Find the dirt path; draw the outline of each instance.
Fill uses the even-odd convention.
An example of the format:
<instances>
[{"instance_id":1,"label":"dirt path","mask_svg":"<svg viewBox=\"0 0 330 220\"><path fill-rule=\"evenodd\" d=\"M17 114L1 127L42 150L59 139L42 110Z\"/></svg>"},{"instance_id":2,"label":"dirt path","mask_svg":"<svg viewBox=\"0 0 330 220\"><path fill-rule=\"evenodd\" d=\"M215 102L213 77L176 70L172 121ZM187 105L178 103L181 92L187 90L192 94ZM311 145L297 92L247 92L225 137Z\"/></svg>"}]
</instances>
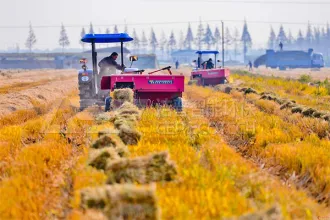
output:
<instances>
[{"instance_id":1,"label":"dirt path","mask_svg":"<svg viewBox=\"0 0 330 220\"><path fill-rule=\"evenodd\" d=\"M40 81L48 80L49 81L62 79L68 77L73 77L77 75L77 71L75 70L56 70L50 69L52 70L34 70L28 71L16 70L8 71L0 70L0 88L7 86L14 85L33 83Z\"/></svg>"},{"instance_id":2,"label":"dirt path","mask_svg":"<svg viewBox=\"0 0 330 220\"><path fill-rule=\"evenodd\" d=\"M0 87L0 94L9 94L9 93L22 91L31 88L47 84L55 82L62 81L69 79L73 79L73 77L71 76L65 76L67 77L63 77L52 79L43 79L38 81L32 82L22 82L4 86L2 87Z\"/></svg>"},{"instance_id":3,"label":"dirt path","mask_svg":"<svg viewBox=\"0 0 330 220\"><path fill-rule=\"evenodd\" d=\"M76 91L77 87L77 79L76 74L71 70L66 71L58 71L51 72L53 71L28 72L18 73L14 75L13 79L8 79L0 83L0 118L4 116L14 112L18 110L29 109L33 108L35 103L46 104L51 103L57 99L63 97L67 95L71 92ZM23 80L18 79L22 76ZM5 92L1 94L1 91L5 91Z\"/></svg>"}]
</instances>

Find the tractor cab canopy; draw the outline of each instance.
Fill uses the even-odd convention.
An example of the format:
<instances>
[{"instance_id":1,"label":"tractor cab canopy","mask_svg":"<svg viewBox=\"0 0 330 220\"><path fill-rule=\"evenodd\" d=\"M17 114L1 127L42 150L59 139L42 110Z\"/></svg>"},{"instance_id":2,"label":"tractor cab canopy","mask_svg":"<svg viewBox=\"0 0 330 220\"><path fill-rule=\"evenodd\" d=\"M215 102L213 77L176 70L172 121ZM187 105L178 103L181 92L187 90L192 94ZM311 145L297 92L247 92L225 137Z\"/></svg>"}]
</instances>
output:
<instances>
[{"instance_id":1,"label":"tractor cab canopy","mask_svg":"<svg viewBox=\"0 0 330 220\"><path fill-rule=\"evenodd\" d=\"M202 62L203 64L202 59L202 55L205 54L213 54L214 56L214 61L215 63L214 68L216 68L217 58L217 54L219 54L219 51L207 50L200 50L195 52L197 53L195 54L198 54L197 67L197 68L201 68L203 67Z\"/></svg>"},{"instance_id":2,"label":"tractor cab canopy","mask_svg":"<svg viewBox=\"0 0 330 220\"><path fill-rule=\"evenodd\" d=\"M205 50L200 50L195 53L201 55L204 54L216 54L214 55L219 54L219 51Z\"/></svg>"},{"instance_id":3,"label":"tractor cab canopy","mask_svg":"<svg viewBox=\"0 0 330 220\"><path fill-rule=\"evenodd\" d=\"M81 40L82 42L89 43L113 43L128 42L133 40L132 36L131 38L127 33L120 33L118 34L86 34Z\"/></svg>"},{"instance_id":4,"label":"tractor cab canopy","mask_svg":"<svg viewBox=\"0 0 330 220\"><path fill-rule=\"evenodd\" d=\"M122 67L124 65L123 54L123 44L124 42L128 42L133 40L132 36L131 38L127 33L120 33L116 34L87 34L80 40L83 42L87 43L91 43L92 47L92 56L93 70L94 74L97 74L97 54L95 46L96 43L121 43L121 63Z\"/></svg>"}]
</instances>

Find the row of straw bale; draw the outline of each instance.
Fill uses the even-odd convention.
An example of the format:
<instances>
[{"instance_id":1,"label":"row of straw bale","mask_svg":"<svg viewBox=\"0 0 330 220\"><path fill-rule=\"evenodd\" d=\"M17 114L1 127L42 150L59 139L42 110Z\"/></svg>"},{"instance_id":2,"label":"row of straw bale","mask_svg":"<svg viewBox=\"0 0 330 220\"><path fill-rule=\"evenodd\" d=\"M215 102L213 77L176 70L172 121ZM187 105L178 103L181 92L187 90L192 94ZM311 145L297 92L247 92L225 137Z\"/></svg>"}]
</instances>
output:
<instances>
[{"instance_id":1,"label":"row of straw bale","mask_svg":"<svg viewBox=\"0 0 330 220\"><path fill-rule=\"evenodd\" d=\"M99 132L98 139L91 144L89 151L88 165L104 171L108 178L105 185L101 187L91 187L81 190L81 207L87 216L97 216L101 219L160 219L160 211L157 205L157 199L155 195L155 182L164 181L173 181L177 173L174 163L170 160L167 152L154 153L147 156L132 158L128 158L129 152L127 145L137 145L142 135L137 131L136 127L141 115L140 111L133 103L133 93L126 89L114 91L114 101L116 109L113 117L104 118L114 123L116 131L110 130L106 130Z\"/></svg>"},{"instance_id":2,"label":"row of straw bale","mask_svg":"<svg viewBox=\"0 0 330 220\"><path fill-rule=\"evenodd\" d=\"M224 92L229 93L234 89L245 94L255 94L260 96L260 99L266 100L273 101L282 106L280 108L281 110L286 109L290 109L293 114L297 113L301 114L306 117L316 118L324 120L330 122L330 112L326 111L321 111L316 109L301 105L297 104L294 100L284 99L271 92L267 92L259 93L255 90L252 88L235 88L228 86L225 87L221 86L217 86L216 85L215 90Z\"/></svg>"},{"instance_id":3,"label":"row of straw bale","mask_svg":"<svg viewBox=\"0 0 330 220\"><path fill-rule=\"evenodd\" d=\"M321 111L305 106L297 104L294 100L282 99L276 96L277 95L267 94L263 94L261 97L261 99L274 101L281 105L280 109L282 110L285 109L290 109L292 113L299 113L306 117L317 118L322 119L326 121L330 122L330 112L325 111Z\"/></svg>"}]
</instances>

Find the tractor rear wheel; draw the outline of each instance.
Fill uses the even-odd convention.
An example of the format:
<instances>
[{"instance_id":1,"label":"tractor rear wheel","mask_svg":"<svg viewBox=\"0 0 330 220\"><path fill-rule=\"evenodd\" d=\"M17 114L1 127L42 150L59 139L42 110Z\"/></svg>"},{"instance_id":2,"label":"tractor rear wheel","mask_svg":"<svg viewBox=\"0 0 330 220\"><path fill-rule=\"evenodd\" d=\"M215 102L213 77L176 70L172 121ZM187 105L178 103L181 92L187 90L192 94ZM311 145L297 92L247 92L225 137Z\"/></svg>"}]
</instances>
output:
<instances>
[{"instance_id":1,"label":"tractor rear wheel","mask_svg":"<svg viewBox=\"0 0 330 220\"><path fill-rule=\"evenodd\" d=\"M173 108L178 112L182 112L183 108L182 98L180 97L176 97L178 98L173 99Z\"/></svg>"},{"instance_id":2,"label":"tractor rear wheel","mask_svg":"<svg viewBox=\"0 0 330 220\"><path fill-rule=\"evenodd\" d=\"M226 79L221 79L220 84L227 84L228 82L229 81L225 78Z\"/></svg>"}]
</instances>

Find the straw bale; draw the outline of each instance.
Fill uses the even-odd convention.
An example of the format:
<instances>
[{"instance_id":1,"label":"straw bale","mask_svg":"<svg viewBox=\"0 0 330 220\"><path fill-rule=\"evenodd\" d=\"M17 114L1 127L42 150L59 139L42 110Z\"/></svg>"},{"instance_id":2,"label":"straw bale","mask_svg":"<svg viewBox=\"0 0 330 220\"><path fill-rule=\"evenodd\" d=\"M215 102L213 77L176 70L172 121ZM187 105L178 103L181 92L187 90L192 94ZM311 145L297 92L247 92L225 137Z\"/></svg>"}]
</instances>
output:
<instances>
[{"instance_id":1,"label":"straw bale","mask_svg":"<svg viewBox=\"0 0 330 220\"><path fill-rule=\"evenodd\" d=\"M287 101L287 102L283 104L280 108L282 110L286 108L291 108L296 107L298 106L294 103L290 101Z\"/></svg>"},{"instance_id":2,"label":"straw bale","mask_svg":"<svg viewBox=\"0 0 330 220\"><path fill-rule=\"evenodd\" d=\"M249 88L245 90L244 93L245 94L249 94L253 93L254 94L258 94L257 91L252 88Z\"/></svg>"},{"instance_id":3,"label":"straw bale","mask_svg":"<svg viewBox=\"0 0 330 220\"><path fill-rule=\"evenodd\" d=\"M131 127L126 124L127 125L121 125L119 129L119 133L118 135L121 139L126 145L137 145L138 142L141 138L141 133L135 129L135 128L131 126Z\"/></svg>"},{"instance_id":4,"label":"straw bale","mask_svg":"<svg viewBox=\"0 0 330 220\"><path fill-rule=\"evenodd\" d=\"M296 106L292 108L291 111L293 113L302 113L304 110L305 109L301 106Z\"/></svg>"},{"instance_id":5,"label":"straw bale","mask_svg":"<svg viewBox=\"0 0 330 220\"><path fill-rule=\"evenodd\" d=\"M123 184L125 185L119 185L107 186L92 188L86 188L81 191L81 207L84 209L99 209L103 211L105 215L109 219L159 219L159 210L157 206L157 200L155 195L155 191L154 187L146 186L141 186L129 185Z\"/></svg>"},{"instance_id":6,"label":"straw bale","mask_svg":"<svg viewBox=\"0 0 330 220\"><path fill-rule=\"evenodd\" d=\"M122 115L123 114L131 114L140 115L140 111L137 106L136 106L133 104L129 102L125 102L125 104L124 102L122 106L121 104L121 106L117 111L118 113Z\"/></svg>"},{"instance_id":7,"label":"straw bale","mask_svg":"<svg viewBox=\"0 0 330 220\"><path fill-rule=\"evenodd\" d=\"M316 110L312 108L308 108L303 111L302 112L303 115L309 117L311 117Z\"/></svg>"},{"instance_id":8,"label":"straw bale","mask_svg":"<svg viewBox=\"0 0 330 220\"><path fill-rule=\"evenodd\" d=\"M114 90L113 95L115 101L118 101L122 103L127 102L133 103L134 97L134 93L132 89L126 88L124 89L118 89Z\"/></svg>"},{"instance_id":9,"label":"straw bale","mask_svg":"<svg viewBox=\"0 0 330 220\"><path fill-rule=\"evenodd\" d=\"M106 147L116 147L121 145L122 143L118 137L114 134L108 134L100 137L93 143L91 147L95 149L100 149Z\"/></svg>"},{"instance_id":10,"label":"straw bale","mask_svg":"<svg viewBox=\"0 0 330 220\"><path fill-rule=\"evenodd\" d=\"M188 85L197 85L198 81L196 80L189 80L188 83Z\"/></svg>"},{"instance_id":11,"label":"straw bale","mask_svg":"<svg viewBox=\"0 0 330 220\"><path fill-rule=\"evenodd\" d=\"M96 149L90 149L89 156L88 164L91 166L96 168L97 169L102 169L104 170L109 162L112 161L120 159L120 157L117 151L112 147L106 147L108 148Z\"/></svg>"},{"instance_id":12,"label":"straw bale","mask_svg":"<svg viewBox=\"0 0 330 220\"><path fill-rule=\"evenodd\" d=\"M279 220L284 219L283 214L282 216L281 210L278 206L274 206L264 211L262 211L250 214L245 215L238 218L240 220Z\"/></svg>"},{"instance_id":13,"label":"straw bale","mask_svg":"<svg viewBox=\"0 0 330 220\"><path fill-rule=\"evenodd\" d=\"M108 184L121 183L136 183L145 184L153 182L164 181L170 181L174 179L177 173L176 168L173 162L169 160L168 152L162 152L147 156L130 159L123 159L111 162L106 169L106 173L108 177L107 182Z\"/></svg>"}]
</instances>

